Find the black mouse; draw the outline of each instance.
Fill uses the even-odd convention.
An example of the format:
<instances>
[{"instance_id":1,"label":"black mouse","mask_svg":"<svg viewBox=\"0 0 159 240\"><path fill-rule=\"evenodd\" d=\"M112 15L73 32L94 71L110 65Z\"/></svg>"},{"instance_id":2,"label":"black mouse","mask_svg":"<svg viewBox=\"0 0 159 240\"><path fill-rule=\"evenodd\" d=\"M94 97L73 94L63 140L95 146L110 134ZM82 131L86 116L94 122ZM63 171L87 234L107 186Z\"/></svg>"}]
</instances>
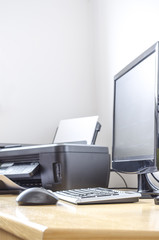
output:
<instances>
[{"instance_id":1,"label":"black mouse","mask_svg":"<svg viewBox=\"0 0 159 240\"><path fill-rule=\"evenodd\" d=\"M20 205L52 205L57 203L58 199L54 194L54 193L50 191L43 188L38 187L35 187L27 189L20 193L16 199L16 202Z\"/></svg>"},{"instance_id":2,"label":"black mouse","mask_svg":"<svg viewBox=\"0 0 159 240\"><path fill-rule=\"evenodd\" d=\"M159 205L159 196L156 196L154 199L154 203L157 205Z\"/></svg>"}]
</instances>

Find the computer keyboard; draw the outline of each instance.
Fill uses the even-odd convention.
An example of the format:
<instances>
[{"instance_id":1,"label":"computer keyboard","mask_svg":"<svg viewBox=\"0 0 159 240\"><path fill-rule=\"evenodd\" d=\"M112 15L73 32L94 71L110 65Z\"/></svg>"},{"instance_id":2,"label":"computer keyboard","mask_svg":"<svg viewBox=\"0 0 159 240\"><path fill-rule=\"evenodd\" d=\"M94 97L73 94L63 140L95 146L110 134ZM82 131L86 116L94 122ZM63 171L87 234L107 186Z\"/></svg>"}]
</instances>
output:
<instances>
[{"instance_id":1,"label":"computer keyboard","mask_svg":"<svg viewBox=\"0 0 159 240\"><path fill-rule=\"evenodd\" d=\"M78 204L83 204L110 203L122 203L137 202L141 196L141 194L133 191L123 191L105 188L97 187L93 188L84 188L80 189L64 190L54 192L55 195L60 199L71 203Z\"/></svg>"}]
</instances>

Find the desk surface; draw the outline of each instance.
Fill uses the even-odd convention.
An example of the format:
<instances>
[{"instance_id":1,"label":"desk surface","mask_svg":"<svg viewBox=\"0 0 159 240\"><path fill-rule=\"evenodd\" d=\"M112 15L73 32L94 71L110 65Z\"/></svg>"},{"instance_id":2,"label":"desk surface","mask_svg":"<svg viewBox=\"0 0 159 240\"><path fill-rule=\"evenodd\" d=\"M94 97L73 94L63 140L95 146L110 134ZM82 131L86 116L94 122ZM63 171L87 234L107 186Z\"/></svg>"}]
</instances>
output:
<instances>
[{"instance_id":1,"label":"desk surface","mask_svg":"<svg viewBox=\"0 0 159 240\"><path fill-rule=\"evenodd\" d=\"M131 239L152 239L159 239L159 205L155 205L152 199L148 200L142 199L138 203L116 204L87 205L79 206L59 201L57 205L47 206L18 206L15 200L17 196L11 195L0 195L0 229L19 237L17 239L37 240L42 239L46 240L75 239L85 240L106 239L116 240L123 239L127 240Z\"/></svg>"}]
</instances>

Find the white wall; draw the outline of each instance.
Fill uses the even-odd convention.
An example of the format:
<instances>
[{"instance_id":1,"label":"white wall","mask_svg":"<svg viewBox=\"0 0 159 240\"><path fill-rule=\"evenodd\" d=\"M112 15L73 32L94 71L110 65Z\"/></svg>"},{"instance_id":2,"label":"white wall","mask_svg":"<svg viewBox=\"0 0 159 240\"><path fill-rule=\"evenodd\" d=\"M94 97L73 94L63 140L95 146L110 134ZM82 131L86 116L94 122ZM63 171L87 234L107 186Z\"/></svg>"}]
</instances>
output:
<instances>
[{"instance_id":1,"label":"white wall","mask_svg":"<svg viewBox=\"0 0 159 240\"><path fill-rule=\"evenodd\" d=\"M48 143L52 142L53 136L60 119L96 115L95 87L92 77L92 54L91 47L90 2L85 0L4 0L0 0L0 79L1 83L0 92L0 142Z\"/></svg>"},{"instance_id":2,"label":"white wall","mask_svg":"<svg viewBox=\"0 0 159 240\"><path fill-rule=\"evenodd\" d=\"M97 93L98 93L97 99L99 115L102 117L102 131L100 135L102 144L103 143L109 146L110 150L112 145L112 114L113 92L113 76L141 53L159 40L159 33L158 29L159 17L159 0L93 0L92 3L93 3L92 7L94 14L95 30L94 28L95 45L96 49L95 58L96 74L95 76ZM132 175L124 175L124 178L127 179L128 186L132 187L136 186L136 176ZM110 186L119 186L122 182L121 178L113 176L110 180Z\"/></svg>"},{"instance_id":3,"label":"white wall","mask_svg":"<svg viewBox=\"0 0 159 240\"><path fill-rule=\"evenodd\" d=\"M95 49L95 78L98 97L97 104L98 102L98 110L102 120L103 131L101 133L101 142L105 143L111 147L112 143L112 114L113 92L113 79L114 75L145 50L159 40L159 33L158 29L159 17L159 0L92 0L92 10L94 13L94 27Z\"/></svg>"},{"instance_id":4,"label":"white wall","mask_svg":"<svg viewBox=\"0 0 159 240\"><path fill-rule=\"evenodd\" d=\"M0 92L0 142L4 142L51 143L58 121L67 118L95 115L99 115L102 128L97 141L98 144L109 146L111 153L112 139L112 117L113 95L113 76L132 60L159 39L158 23L159 23L159 0L13 0L0 0L0 79L1 83ZM129 184L133 185L135 181L130 179ZM113 184L120 182L115 180Z\"/></svg>"}]
</instances>

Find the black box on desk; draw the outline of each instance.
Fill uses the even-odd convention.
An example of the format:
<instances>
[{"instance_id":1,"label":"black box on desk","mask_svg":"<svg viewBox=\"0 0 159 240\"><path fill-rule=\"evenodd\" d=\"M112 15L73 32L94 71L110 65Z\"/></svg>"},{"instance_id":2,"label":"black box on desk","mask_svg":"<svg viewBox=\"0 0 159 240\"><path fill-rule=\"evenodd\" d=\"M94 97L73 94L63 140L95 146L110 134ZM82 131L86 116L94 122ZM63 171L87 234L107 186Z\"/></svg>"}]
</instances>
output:
<instances>
[{"instance_id":1,"label":"black box on desk","mask_svg":"<svg viewBox=\"0 0 159 240\"><path fill-rule=\"evenodd\" d=\"M100 146L92 145L61 144L51 144L47 145L41 145L33 146L21 147L10 149L4 149L0 151L0 165L3 166L7 163L20 168L20 166L36 166L34 170L27 174L23 172L14 173L7 176L14 181L22 186L27 187L41 186L45 188L50 189L54 191L58 190L78 188L95 187L99 186L102 187L108 187L110 171L110 158L108 148Z\"/></svg>"}]
</instances>

